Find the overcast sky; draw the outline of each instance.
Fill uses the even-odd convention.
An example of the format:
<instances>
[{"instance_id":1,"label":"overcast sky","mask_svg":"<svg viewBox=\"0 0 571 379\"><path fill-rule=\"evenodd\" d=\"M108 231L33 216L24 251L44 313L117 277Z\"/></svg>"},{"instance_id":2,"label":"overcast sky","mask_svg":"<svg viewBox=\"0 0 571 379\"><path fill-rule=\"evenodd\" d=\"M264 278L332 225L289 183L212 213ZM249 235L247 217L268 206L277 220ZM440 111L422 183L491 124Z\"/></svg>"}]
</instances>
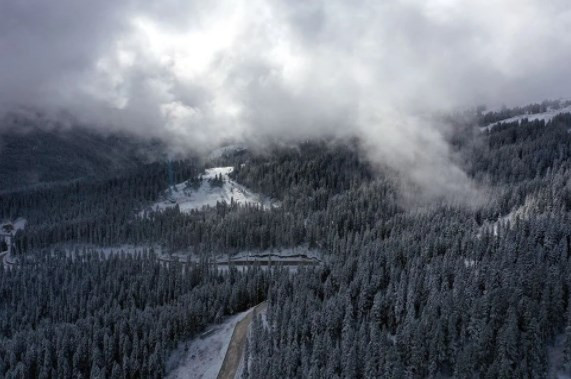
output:
<instances>
[{"instance_id":1,"label":"overcast sky","mask_svg":"<svg viewBox=\"0 0 571 379\"><path fill-rule=\"evenodd\" d=\"M7 110L24 106L50 111L65 110L98 127L123 129L150 136L161 136L175 146L194 149L207 148L229 139L249 141L282 138L354 134L364 137L375 160L406 162L407 170L421 161L447 161L447 148L436 125L427 125L420 115L482 104L515 104L571 96L571 5L568 0L463 0L307 1L239 0L217 1L167 0L124 1L112 0L4 0L0 2L0 109Z\"/></svg>"}]
</instances>

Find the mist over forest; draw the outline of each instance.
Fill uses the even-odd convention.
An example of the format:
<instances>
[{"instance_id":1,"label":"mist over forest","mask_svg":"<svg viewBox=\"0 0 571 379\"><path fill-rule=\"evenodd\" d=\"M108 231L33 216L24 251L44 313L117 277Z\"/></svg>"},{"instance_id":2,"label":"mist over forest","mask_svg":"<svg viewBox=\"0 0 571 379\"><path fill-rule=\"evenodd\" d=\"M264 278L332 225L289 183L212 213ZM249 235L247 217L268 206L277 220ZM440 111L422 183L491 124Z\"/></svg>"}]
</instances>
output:
<instances>
[{"instance_id":1,"label":"mist over forest","mask_svg":"<svg viewBox=\"0 0 571 379\"><path fill-rule=\"evenodd\" d=\"M571 376L571 39L571 7L563 0L490 1L406 0L341 2L223 1L211 4L174 0L81 2L66 0L47 1L0 1L0 378L565 378Z\"/></svg>"}]
</instances>

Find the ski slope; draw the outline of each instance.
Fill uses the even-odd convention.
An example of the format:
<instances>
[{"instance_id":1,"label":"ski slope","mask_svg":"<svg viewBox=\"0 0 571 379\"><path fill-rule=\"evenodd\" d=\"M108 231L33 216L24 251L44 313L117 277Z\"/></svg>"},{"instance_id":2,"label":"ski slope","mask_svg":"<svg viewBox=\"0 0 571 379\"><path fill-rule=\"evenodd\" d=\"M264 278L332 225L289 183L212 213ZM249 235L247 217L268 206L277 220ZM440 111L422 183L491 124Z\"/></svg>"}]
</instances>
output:
<instances>
[{"instance_id":1,"label":"ski slope","mask_svg":"<svg viewBox=\"0 0 571 379\"><path fill-rule=\"evenodd\" d=\"M490 124L485 126L481 127L481 131L490 131L492 128L501 123L505 123L520 122L525 119L529 121L543 120L543 121L547 122L553 119L557 115L564 113L571 113L571 105L566 107L558 109L550 109L546 112L534 114L525 114L513 117L496 122Z\"/></svg>"},{"instance_id":2,"label":"ski slope","mask_svg":"<svg viewBox=\"0 0 571 379\"><path fill-rule=\"evenodd\" d=\"M180 211L188 213L193 210L199 210L207 206L216 206L217 202L225 202L230 205L231 201L241 204L258 204L270 208L278 205L278 203L264 196L255 193L243 186L230 179L229 174L233 171L233 167L214 167L206 170L201 176L202 180L198 188L192 188L188 182L179 183L175 185L170 194L167 189L162 195L162 200L151 205L147 210L158 211L174 207L178 205ZM210 181L220 176L222 180L222 186L213 185Z\"/></svg>"}]
</instances>

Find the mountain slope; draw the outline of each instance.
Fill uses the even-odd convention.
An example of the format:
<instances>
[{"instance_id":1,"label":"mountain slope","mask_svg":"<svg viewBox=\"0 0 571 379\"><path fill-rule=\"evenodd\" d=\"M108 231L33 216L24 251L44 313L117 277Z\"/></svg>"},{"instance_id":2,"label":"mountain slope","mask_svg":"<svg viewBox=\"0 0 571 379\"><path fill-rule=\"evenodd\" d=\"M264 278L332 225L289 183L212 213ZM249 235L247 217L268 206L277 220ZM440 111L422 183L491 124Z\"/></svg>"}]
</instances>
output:
<instances>
[{"instance_id":1,"label":"mountain slope","mask_svg":"<svg viewBox=\"0 0 571 379\"><path fill-rule=\"evenodd\" d=\"M86 177L94 177L104 175L121 170L134 168L150 160L151 155L150 151L158 151L158 146L117 135L102 136L81 128L75 128L67 130L44 130L34 126L24 132L20 131L6 130L0 133L0 191L18 189L40 184L66 181Z\"/></svg>"},{"instance_id":2,"label":"mountain slope","mask_svg":"<svg viewBox=\"0 0 571 379\"><path fill-rule=\"evenodd\" d=\"M189 212L193 210L199 210L206 206L215 206L219 202L245 204L257 204L269 207L277 205L277 203L262 195L253 192L231 179L228 175L233 172L233 167L216 167L214 168L206 169L204 174L199 177L194 183L187 181L174 185L171 189L164 192L161 200L151 205L150 209L156 211L174 207L178 205L181 212Z\"/></svg>"}]
</instances>

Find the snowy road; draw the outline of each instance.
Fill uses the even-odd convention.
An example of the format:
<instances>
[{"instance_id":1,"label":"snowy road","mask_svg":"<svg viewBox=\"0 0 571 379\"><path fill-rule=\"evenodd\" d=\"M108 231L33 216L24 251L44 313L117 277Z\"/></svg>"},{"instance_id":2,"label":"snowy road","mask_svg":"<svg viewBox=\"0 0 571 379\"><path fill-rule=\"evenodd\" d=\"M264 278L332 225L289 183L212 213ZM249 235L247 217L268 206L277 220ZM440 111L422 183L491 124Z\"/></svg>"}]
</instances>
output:
<instances>
[{"instance_id":1,"label":"snowy road","mask_svg":"<svg viewBox=\"0 0 571 379\"><path fill-rule=\"evenodd\" d=\"M171 356L167 364L168 378L179 379L197 379L234 378L241 362L247 336L253 315L265 309L265 302L238 314L227 318L223 323L213 326L201 335L186 343L181 343Z\"/></svg>"},{"instance_id":2,"label":"snowy road","mask_svg":"<svg viewBox=\"0 0 571 379\"><path fill-rule=\"evenodd\" d=\"M250 326L254 316L259 312L263 311L267 306L267 302L263 302L258 305L239 322L235 326L223 363L218 375L217 379L234 379L238 370L244 352L246 340Z\"/></svg>"},{"instance_id":3,"label":"snowy road","mask_svg":"<svg viewBox=\"0 0 571 379\"><path fill-rule=\"evenodd\" d=\"M179 348L174 352L167 364L171 366L168 370L167 378L178 379L212 379L216 378L221 367L235 327L252 309L246 311L227 318L223 323L216 325L209 329L201 335L186 343L180 344Z\"/></svg>"}]
</instances>

